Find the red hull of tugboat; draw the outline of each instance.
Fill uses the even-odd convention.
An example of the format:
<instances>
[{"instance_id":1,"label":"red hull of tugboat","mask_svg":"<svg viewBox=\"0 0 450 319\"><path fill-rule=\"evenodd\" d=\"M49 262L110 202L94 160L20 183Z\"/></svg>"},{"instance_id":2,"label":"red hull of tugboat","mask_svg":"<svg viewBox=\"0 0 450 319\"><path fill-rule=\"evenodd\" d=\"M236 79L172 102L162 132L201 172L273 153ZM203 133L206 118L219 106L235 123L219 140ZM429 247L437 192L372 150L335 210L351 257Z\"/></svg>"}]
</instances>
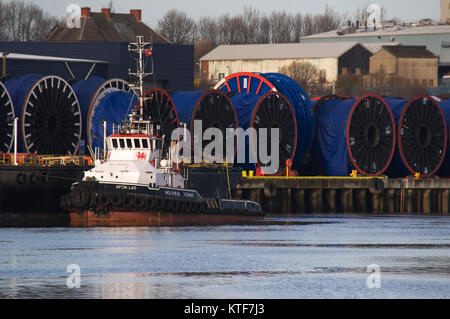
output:
<instances>
[{"instance_id":1,"label":"red hull of tugboat","mask_svg":"<svg viewBox=\"0 0 450 319\"><path fill-rule=\"evenodd\" d=\"M263 220L262 216L223 215L205 214L158 212L140 212L114 211L104 214L100 214L90 210L80 212L70 212L70 227L121 227L144 226L175 227L187 226L241 224Z\"/></svg>"}]
</instances>

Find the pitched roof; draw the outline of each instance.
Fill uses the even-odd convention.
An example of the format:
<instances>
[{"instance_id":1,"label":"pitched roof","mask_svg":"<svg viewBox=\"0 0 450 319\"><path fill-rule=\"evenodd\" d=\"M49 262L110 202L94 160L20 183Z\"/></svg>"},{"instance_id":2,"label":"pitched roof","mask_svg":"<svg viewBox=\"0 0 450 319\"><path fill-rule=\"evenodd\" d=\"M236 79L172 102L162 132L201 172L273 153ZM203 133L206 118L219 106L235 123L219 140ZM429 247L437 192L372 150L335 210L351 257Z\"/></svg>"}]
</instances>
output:
<instances>
[{"instance_id":1,"label":"pitched roof","mask_svg":"<svg viewBox=\"0 0 450 319\"><path fill-rule=\"evenodd\" d=\"M438 58L434 54L426 49L426 46L383 46L383 50L385 50L391 54L398 58Z\"/></svg>"},{"instance_id":2,"label":"pitched roof","mask_svg":"<svg viewBox=\"0 0 450 319\"><path fill-rule=\"evenodd\" d=\"M390 42L378 43L374 42L376 43L360 43L373 54L377 53L379 51L385 46L398 46L402 44L399 42Z\"/></svg>"},{"instance_id":3,"label":"pitched roof","mask_svg":"<svg viewBox=\"0 0 450 319\"><path fill-rule=\"evenodd\" d=\"M268 59L292 59L315 58L332 58L339 57L354 47L361 44L357 42L334 42L332 43L297 43L275 44L263 44L241 45L222 45L216 48L201 58L200 61L215 60L244 60L259 59L263 60Z\"/></svg>"},{"instance_id":4,"label":"pitched roof","mask_svg":"<svg viewBox=\"0 0 450 319\"><path fill-rule=\"evenodd\" d=\"M153 40L153 43L171 43L171 42L139 20L132 14L112 13L109 19L104 13L97 13L93 12L88 16L82 16L80 20L81 28L68 28L65 24L56 27L45 40L50 41L86 41L109 42L130 42L135 41L137 35L143 35L146 42Z\"/></svg>"},{"instance_id":5,"label":"pitched roof","mask_svg":"<svg viewBox=\"0 0 450 319\"><path fill-rule=\"evenodd\" d=\"M301 37L300 41L304 40L313 39L340 38L347 38L349 42L355 37L367 37L390 36L413 35L443 34L450 34L450 25L433 25L431 26L398 26L390 28L371 30L365 31L361 29L356 32L352 33L348 33L343 35L338 35L339 30L335 30L317 34Z\"/></svg>"}]
</instances>

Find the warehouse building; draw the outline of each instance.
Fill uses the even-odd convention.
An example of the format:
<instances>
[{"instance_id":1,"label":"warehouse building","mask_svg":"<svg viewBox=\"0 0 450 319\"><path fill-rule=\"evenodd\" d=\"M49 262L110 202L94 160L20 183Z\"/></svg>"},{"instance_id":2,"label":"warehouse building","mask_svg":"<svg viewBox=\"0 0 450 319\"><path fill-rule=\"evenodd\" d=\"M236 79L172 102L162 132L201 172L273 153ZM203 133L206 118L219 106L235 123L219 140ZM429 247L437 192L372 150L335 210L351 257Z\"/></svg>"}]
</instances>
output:
<instances>
[{"instance_id":1,"label":"warehouse building","mask_svg":"<svg viewBox=\"0 0 450 319\"><path fill-rule=\"evenodd\" d=\"M385 28L373 30L374 29L356 29L349 33L344 34L338 30L312 35L300 38L300 43L338 43L351 41L355 41L364 45L369 44L383 44L389 42L396 43L400 43L405 46L424 46L436 56L439 58L438 71L439 80L446 74L450 72L450 25L434 25L416 26L412 25L404 26L402 25Z\"/></svg>"},{"instance_id":2,"label":"warehouse building","mask_svg":"<svg viewBox=\"0 0 450 319\"><path fill-rule=\"evenodd\" d=\"M263 73L278 72L282 67L286 67L295 62L306 62L316 66L320 73L320 77L326 83L333 84L341 74L348 73L363 74L369 72L369 59L372 53L357 42L342 42L330 45L329 43L310 43L306 44L300 43L276 44L236 45L221 45L200 59L202 80L216 83L227 76L234 73L241 72L258 72Z\"/></svg>"},{"instance_id":3,"label":"warehouse building","mask_svg":"<svg viewBox=\"0 0 450 319\"><path fill-rule=\"evenodd\" d=\"M128 50L129 42L136 42L136 35L143 35L146 42L153 39L152 64L149 58L145 68L146 72L153 72L153 76L146 77L145 88L157 86L167 90L192 90L194 82L194 69L193 65L194 49L192 45L174 45L169 42L143 23L140 19L141 10L133 10L128 14L118 14L110 13L106 8L99 13L91 12L89 8L82 8L82 14L80 28L69 28L65 26L58 27L51 32L47 41L37 42L0 42L0 57L6 53L6 73L10 76L18 76L31 73L37 73L45 75L56 75L68 80L73 79L84 79L88 74L105 78L120 78L128 81L135 80L129 77L129 69L134 70L136 65ZM4 70L0 69L0 75Z\"/></svg>"},{"instance_id":4,"label":"warehouse building","mask_svg":"<svg viewBox=\"0 0 450 319\"><path fill-rule=\"evenodd\" d=\"M438 85L438 57L426 49L426 46L385 46L370 58L370 74L384 74L389 77L397 77L405 79L407 82L408 86L434 87Z\"/></svg>"}]
</instances>

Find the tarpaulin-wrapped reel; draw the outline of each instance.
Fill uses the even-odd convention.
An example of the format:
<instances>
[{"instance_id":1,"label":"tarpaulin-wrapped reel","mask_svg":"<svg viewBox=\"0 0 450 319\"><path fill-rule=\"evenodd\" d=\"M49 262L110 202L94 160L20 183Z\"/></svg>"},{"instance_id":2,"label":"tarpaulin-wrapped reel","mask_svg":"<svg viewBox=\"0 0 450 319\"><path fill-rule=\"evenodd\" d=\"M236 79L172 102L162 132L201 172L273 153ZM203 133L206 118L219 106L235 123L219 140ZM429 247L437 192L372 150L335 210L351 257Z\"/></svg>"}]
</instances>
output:
<instances>
[{"instance_id":1,"label":"tarpaulin-wrapped reel","mask_svg":"<svg viewBox=\"0 0 450 319\"><path fill-rule=\"evenodd\" d=\"M356 170L361 174L367 176L374 176L381 175L390 165L395 149L395 124L393 115L384 99L372 94L367 94L358 99L329 98L316 111L316 132L312 149L312 153L315 161L322 173L328 176L348 176L352 170Z\"/></svg>"},{"instance_id":2,"label":"tarpaulin-wrapped reel","mask_svg":"<svg viewBox=\"0 0 450 319\"><path fill-rule=\"evenodd\" d=\"M0 153L10 153L13 143L14 136L13 125L15 116L13 103L8 91L1 81L0 84Z\"/></svg>"},{"instance_id":3,"label":"tarpaulin-wrapped reel","mask_svg":"<svg viewBox=\"0 0 450 319\"><path fill-rule=\"evenodd\" d=\"M82 119L78 99L70 85L63 79L57 76L44 76L37 74L30 74L22 76L10 78L4 83L13 101L16 116L20 116L20 134L18 146L19 151L32 153L45 154L76 154L78 151L82 127Z\"/></svg>"}]
</instances>

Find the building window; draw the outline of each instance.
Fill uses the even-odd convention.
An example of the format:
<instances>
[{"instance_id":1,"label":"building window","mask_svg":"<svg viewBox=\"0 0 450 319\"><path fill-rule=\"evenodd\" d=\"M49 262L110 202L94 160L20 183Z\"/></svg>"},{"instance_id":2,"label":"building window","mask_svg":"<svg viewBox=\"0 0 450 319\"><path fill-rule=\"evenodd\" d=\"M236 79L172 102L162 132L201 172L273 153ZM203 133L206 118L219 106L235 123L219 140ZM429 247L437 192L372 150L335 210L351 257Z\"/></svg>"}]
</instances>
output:
<instances>
[{"instance_id":1,"label":"building window","mask_svg":"<svg viewBox=\"0 0 450 319\"><path fill-rule=\"evenodd\" d=\"M434 80L429 80L429 87L433 87L434 85Z\"/></svg>"},{"instance_id":2,"label":"building window","mask_svg":"<svg viewBox=\"0 0 450 319\"><path fill-rule=\"evenodd\" d=\"M427 85L427 80L422 80L422 87L426 87Z\"/></svg>"},{"instance_id":3,"label":"building window","mask_svg":"<svg viewBox=\"0 0 450 319\"><path fill-rule=\"evenodd\" d=\"M342 75L346 75L348 73L348 69L344 67L342 69Z\"/></svg>"},{"instance_id":4,"label":"building window","mask_svg":"<svg viewBox=\"0 0 450 319\"><path fill-rule=\"evenodd\" d=\"M361 73L361 68L356 68L355 73L356 75L360 75Z\"/></svg>"},{"instance_id":5,"label":"building window","mask_svg":"<svg viewBox=\"0 0 450 319\"><path fill-rule=\"evenodd\" d=\"M220 81L225 78L225 73L219 73L219 81Z\"/></svg>"}]
</instances>

